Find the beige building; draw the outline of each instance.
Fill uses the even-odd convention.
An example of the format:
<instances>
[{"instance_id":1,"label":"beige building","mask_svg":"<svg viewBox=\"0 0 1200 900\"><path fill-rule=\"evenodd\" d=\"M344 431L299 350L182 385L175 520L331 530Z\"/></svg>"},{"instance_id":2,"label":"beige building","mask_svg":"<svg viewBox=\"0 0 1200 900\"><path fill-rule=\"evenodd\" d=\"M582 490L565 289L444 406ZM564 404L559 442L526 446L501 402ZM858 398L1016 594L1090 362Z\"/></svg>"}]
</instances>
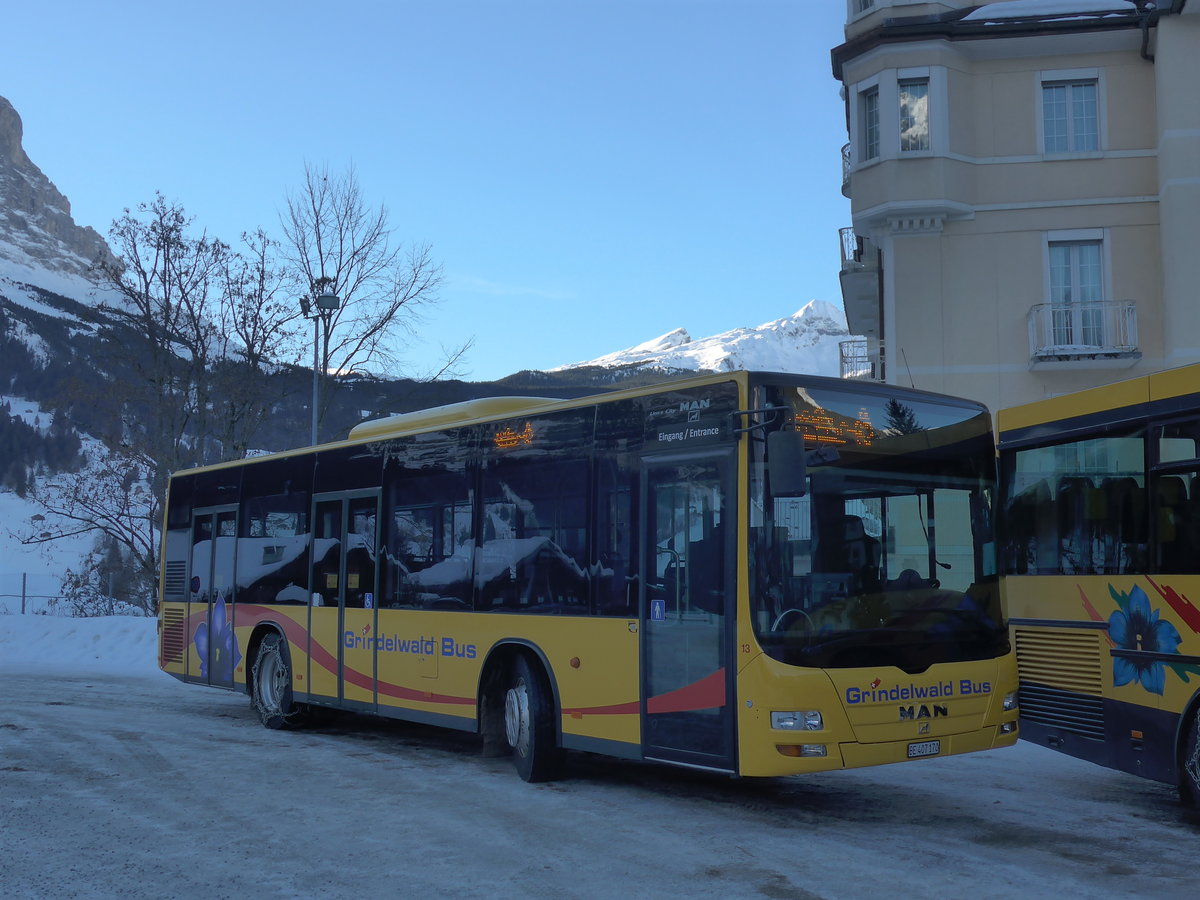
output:
<instances>
[{"instance_id":1,"label":"beige building","mask_svg":"<svg viewBox=\"0 0 1200 900\"><path fill-rule=\"evenodd\" d=\"M994 409L1200 360L1200 0L1050 0L1007 0L985 4L956 1L847 0L846 42L832 50L834 76L844 85L849 142L843 152L844 194L851 200L853 226L842 231L842 290L850 330L867 338L843 346L842 373L970 397Z\"/></svg>"}]
</instances>

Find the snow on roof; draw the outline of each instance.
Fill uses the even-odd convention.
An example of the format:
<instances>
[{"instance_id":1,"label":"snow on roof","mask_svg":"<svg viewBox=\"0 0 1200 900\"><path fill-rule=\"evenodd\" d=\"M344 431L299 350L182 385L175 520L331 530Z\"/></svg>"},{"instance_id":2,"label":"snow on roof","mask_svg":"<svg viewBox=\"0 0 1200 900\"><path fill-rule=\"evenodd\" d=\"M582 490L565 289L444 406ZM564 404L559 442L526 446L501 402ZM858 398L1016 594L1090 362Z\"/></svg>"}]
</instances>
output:
<instances>
[{"instance_id":1,"label":"snow on roof","mask_svg":"<svg viewBox=\"0 0 1200 900\"><path fill-rule=\"evenodd\" d=\"M1085 16L1137 12L1136 4L1130 0L1007 0L982 6L963 17L962 21L991 21L1018 18L1035 18L1069 16Z\"/></svg>"}]
</instances>

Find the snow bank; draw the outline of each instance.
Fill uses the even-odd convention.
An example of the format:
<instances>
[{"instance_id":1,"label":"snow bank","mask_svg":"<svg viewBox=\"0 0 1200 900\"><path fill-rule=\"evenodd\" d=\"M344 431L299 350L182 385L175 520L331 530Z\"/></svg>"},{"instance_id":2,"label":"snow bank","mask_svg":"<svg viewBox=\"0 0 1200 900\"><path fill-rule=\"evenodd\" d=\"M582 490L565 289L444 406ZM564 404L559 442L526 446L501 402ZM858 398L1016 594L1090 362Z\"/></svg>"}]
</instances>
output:
<instances>
[{"instance_id":1,"label":"snow bank","mask_svg":"<svg viewBox=\"0 0 1200 900\"><path fill-rule=\"evenodd\" d=\"M86 672L121 672L126 674L153 676L159 674L157 663L157 620L153 618L127 617L68 618L43 615L0 615L0 667L39 667Z\"/></svg>"}]
</instances>

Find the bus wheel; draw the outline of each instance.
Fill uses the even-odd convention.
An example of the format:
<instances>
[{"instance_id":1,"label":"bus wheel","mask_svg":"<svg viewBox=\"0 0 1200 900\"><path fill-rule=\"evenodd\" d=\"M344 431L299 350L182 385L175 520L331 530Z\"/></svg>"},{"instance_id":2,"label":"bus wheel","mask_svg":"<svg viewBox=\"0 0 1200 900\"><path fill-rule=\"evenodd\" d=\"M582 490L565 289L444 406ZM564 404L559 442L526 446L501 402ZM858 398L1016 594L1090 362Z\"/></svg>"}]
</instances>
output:
<instances>
[{"instance_id":1,"label":"bus wheel","mask_svg":"<svg viewBox=\"0 0 1200 900\"><path fill-rule=\"evenodd\" d=\"M1181 796L1184 802L1195 807L1200 807L1200 707L1192 713L1184 742L1183 769L1181 783Z\"/></svg>"},{"instance_id":2,"label":"bus wheel","mask_svg":"<svg viewBox=\"0 0 1200 900\"><path fill-rule=\"evenodd\" d=\"M562 753L556 745L553 699L541 673L524 655L518 655L514 661L505 698L504 717L505 731L518 774L526 783L550 780L557 776L561 767Z\"/></svg>"},{"instance_id":3,"label":"bus wheel","mask_svg":"<svg viewBox=\"0 0 1200 900\"><path fill-rule=\"evenodd\" d=\"M262 724L270 729L285 729L300 725L301 707L293 702L291 682L292 678L290 661L286 645L279 634L273 633L263 637L253 667L253 706Z\"/></svg>"}]
</instances>

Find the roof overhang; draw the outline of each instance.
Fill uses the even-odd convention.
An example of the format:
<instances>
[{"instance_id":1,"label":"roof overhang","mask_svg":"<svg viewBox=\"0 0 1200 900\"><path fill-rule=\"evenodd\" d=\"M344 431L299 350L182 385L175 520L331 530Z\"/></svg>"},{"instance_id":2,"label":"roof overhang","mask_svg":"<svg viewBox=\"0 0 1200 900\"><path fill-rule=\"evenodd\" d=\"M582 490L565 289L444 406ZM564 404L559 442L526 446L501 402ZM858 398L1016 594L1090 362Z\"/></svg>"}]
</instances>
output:
<instances>
[{"instance_id":1,"label":"roof overhang","mask_svg":"<svg viewBox=\"0 0 1200 900\"><path fill-rule=\"evenodd\" d=\"M1087 0L1080 0L1081 11L1077 13L1018 17L964 19L987 4L930 16L887 18L880 25L832 49L831 56L834 77L842 82L844 65L884 45L936 40L958 43L1063 35L1128 31L1153 27L1162 13L1146 0L1136 0L1138 7L1129 11L1109 10L1090 12L1086 10ZM1181 12L1187 0L1174 0L1169 12Z\"/></svg>"}]
</instances>

